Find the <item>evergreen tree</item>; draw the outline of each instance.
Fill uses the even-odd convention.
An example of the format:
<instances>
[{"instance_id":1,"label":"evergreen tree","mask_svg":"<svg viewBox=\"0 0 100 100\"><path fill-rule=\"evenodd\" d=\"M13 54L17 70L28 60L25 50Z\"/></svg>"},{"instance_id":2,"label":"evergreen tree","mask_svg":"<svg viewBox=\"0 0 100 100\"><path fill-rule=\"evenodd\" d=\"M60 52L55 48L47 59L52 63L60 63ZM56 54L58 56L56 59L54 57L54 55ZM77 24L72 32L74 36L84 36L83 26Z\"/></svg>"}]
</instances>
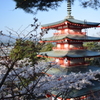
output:
<instances>
[{"instance_id":1,"label":"evergreen tree","mask_svg":"<svg viewBox=\"0 0 100 100\"><path fill-rule=\"evenodd\" d=\"M41 52L50 51L51 51L53 46L55 46L51 43L46 43L48 44L44 44L43 49L42 47Z\"/></svg>"},{"instance_id":2,"label":"evergreen tree","mask_svg":"<svg viewBox=\"0 0 100 100\"><path fill-rule=\"evenodd\" d=\"M61 4L61 3L65 1L66 0L12 0L16 2L16 8L14 9L20 8L29 13L34 13L35 11L35 14L38 10L43 11L48 11L50 9L57 9L57 6L58 8ZM84 8L89 7L90 7L94 9L98 9L100 6L100 1L98 0L79 0L81 6L86 7ZM72 3L73 5L73 2L76 0L70 0Z\"/></svg>"},{"instance_id":3,"label":"evergreen tree","mask_svg":"<svg viewBox=\"0 0 100 100\"><path fill-rule=\"evenodd\" d=\"M34 64L37 62L38 58L37 59L37 54L39 51L41 47L41 45L37 43L37 44L33 41L25 40L21 39L17 39L15 45L10 54L10 56L12 59L16 59L20 60L25 58L29 58L32 62Z\"/></svg>"}]
</instances>

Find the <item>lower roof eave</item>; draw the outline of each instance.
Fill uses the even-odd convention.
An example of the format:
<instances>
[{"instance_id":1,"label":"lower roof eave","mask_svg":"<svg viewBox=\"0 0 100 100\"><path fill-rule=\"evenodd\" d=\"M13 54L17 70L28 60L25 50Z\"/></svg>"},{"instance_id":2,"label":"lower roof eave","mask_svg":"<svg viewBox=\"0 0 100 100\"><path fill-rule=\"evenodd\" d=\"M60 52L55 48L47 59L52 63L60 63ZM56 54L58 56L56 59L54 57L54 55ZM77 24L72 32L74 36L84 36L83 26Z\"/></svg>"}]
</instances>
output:
<instances>
[{"instance_id":1,"label":"lower roof eave","mask_svg":"<svg viewBox=\"0 0 100 100\"><path fill-rule=\"evenodd\" d=\"M59 68L52 68L46 72L50 75L59 75L57 76L64 75L68 75L73 72L74 73L79 73L77 72L85 73L91 71L89 70L94 71L95 71L99 70L100 72L100 67L98 66L81 66L79 67L77 66L73 68L72 67L66 68L61 68L63 67ZM93 80L95 81L90 81L95 85L88 85L84 88L79 90L75 89L72 89L70 92L68 97L66 98L76 98L81 96L88 95L92 93L94 93L100 91L100 82L97 80ZM52 94L56 95L59 93L56 91L52 91Z\"/></svg>"},{"instance_id":2,"label":"lower roof eave","mask_svg":"<svg viewBox=\"0 0 100 100\"><path fill-rule=\"evenodd\" d=\"M91 94L95 96L94 94L99 92L100 94L100 89L98 90L93 90L95 91L91 90L90 91L83 94L78 95L76 96L66 97L66 99L77 98L81 98L83 96L87 96L88 98L90 94L91 96ZM56 97L58 95L56 94L51 93L50 92L51 96ZM62 99L60 96L58 98ZM83 100L83 99L82 98L82 100Z\"/></svg>"}]
</instances>

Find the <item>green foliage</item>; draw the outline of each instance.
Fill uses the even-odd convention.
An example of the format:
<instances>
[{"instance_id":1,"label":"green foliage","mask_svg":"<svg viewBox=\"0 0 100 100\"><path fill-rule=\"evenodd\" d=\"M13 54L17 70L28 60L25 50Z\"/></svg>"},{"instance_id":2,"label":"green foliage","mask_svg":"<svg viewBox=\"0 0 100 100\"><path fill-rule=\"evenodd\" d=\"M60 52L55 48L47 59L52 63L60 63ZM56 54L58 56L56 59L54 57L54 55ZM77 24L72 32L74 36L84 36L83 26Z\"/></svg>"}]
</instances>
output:
<instances>
[{"instance_id":1,"label":"green foliage","mask_svg":"<svg viewBox=\"0 0 100 100\"><path fill-rule=\"evenodd\" d=\"M92 60L94 61L91 61L91 65L99 65L100 67L100 57L96 57Z\"/></svg>"},{"instance_id":2,"label":"green foliage","mask_svg":"<svg viewBox=\"0 0 100 100\"><path fill-rule=\"evenodd\" d=\"M88 7L92 7L90 8L96 9L100 8L100 1L98 0L81 0L81 4L84 8Z\"/></svg>"},{"instance_id":3,"label":"green foliage","mask_svg":"<svg viewBox=\"0 0 100 100\"><path fill-rule=\"evenodd\" d=\"M95 50L93 51L97 50L100 50L100 45L99 47L98 42L86 42L85 44L84 42L84 47L87 47L88 50Z\"/></svg>"},{"instance_id":4,"label":"green foliage","mask_svg":"<svg viewBox=\"0 0 100 100\"><path fill-rule=\"evenodd\" d=\"M39 51L41 47L41 45L37 43L37 45L35 42L27 40L20 39L16 40L16 41L15 45L10 54L10 56L12 59L16 59L20 60L24 58L29 58L32 62L33 64L37 62L38 59L37 54Z\"/></svg>"},{"instance_id":5,"label":"green foliage","mask_svg":"<svg viewBox=\"0 0 100 100\"><path fill-rule=\"evenodd\" d=\"M42 47L41 52L50 51L51 51L53 46L55 46L51 43L46 43L48 44L44 44L43 49Z\"/></svg>"},{"instance_id":6,"label":"green foliage","mask_svg":"<svg viewBox=\"0 0 100 100\"><path fill-rule=\"evenodd\" d=\"M96 51L100 51L100 46L98 42L86 42L85 44L84 42L84 47L87 47L88 50ZM90 62L91 65L100 65L100 57L97 57L89 59L87 58L86 60Z\"/></svg>"},{"instance_id":7,"label":"green foliage","mask_svg":"<svg viewBox=\"0 0 100 100\"><path fill-rule=\"evenodd\" d=\"M94 47L94 42L86 42L85 44L84 42L84 48L85 46L88 50L92 50L95 46Z\"/></svg>"}]
</instances>

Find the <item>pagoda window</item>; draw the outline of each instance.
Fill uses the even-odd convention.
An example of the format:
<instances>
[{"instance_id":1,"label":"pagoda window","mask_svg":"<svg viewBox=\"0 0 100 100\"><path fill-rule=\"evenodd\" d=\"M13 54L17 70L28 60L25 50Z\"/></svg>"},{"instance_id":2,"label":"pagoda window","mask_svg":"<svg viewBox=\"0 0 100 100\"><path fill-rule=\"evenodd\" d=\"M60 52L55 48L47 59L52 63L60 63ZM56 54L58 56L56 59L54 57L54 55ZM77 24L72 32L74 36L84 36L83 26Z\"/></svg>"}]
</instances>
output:
<instances>
[{"instance_id":1,"label":"pagoda window","mask_svg":"<svg viewBox=\"0 0 100 100\"><path fill-rule=\"evenodd\" d=\"M59 62L59 59L54 60L57 62Z\"/></svg>"},{"instance_id":2,"label":"pagoda window","mask_svg":"<svg viewBox=\"0 0 100 100\"><path fill-rule=\"evenodd\" d=\"M67 22L64 23L67 25Z\"/></svg>"},{"instance_id":3,"label":"pagoda window","mask_svg":"<svg viewBox=\"0 0 100 100\"><path fill-rule=\"evenodd\" d=\"M68 44L64 44L64 48L68 48Z\"/></svg>"},{"instance_id":4,"label":"pagoda window","mask_svg":"<svg viewBox=\"0 0 100 100\"><path fill-rule=\"evenodd\" d=\"M68 29L65 29L65 32L68 32Z\"/></svg>"},{"instance_id":5,"label":"pagoda window","mask_svg":"<svg viewBox=\"0 0 100 100\"><path fill-rule=\"evenodd\" d=\"M62 46L59 44L57 44L57 47L60 48Z\"/></svg>"},{"instance_id":6,"label":"pagoda window","mask_svg":"<svg viewBox=\"0 0 100 100\"><path fill-rule=\"evenodd\" d=\"M64 64L67 64L68 62L67 58L64 59Z\"/></svg>"},{"instance_id":7,"label":"pagoda window","mask_svg":"<svg viewBox=\"0 0 100 100\"><path fill-rule=\"evenodd\" d=\"M65 39L65 42L67 42L67 39Z\"/></svg>"},{"instance_id":8,"label":"pagoda window","mask_svg":"<svg viewBox=\"0 0 100 100\"><path fill-rule=\"evenodd\" d=\"M73 98L69 99L72 100L76 100Z\"/></svg>"},{"instance_id":9,"label":"pagoda window","mask_svg":"<svg viewBox=\"0 0 100 100\"><path fill-rule=\"evenodd\" d=\"M67 28L69 26L65 25L67 26L63 26L63 28Z\"/></svg>"},{"instance_id":10,"label":"pagoda window","mask_svg":"<svg viewBox=\"0 0 100 100\"><path fill-rule=\"evenodd\" d=\"M74 30L71 30L68 32L73 33L74 33Z\"/></svg>"},{"instance_id":11,"label":"pagoda window","mask_svg":"<svg viewBox=\"0 0 100 100\"><path fill-rule=\"evenodd\" d=\"M62 27L58 27L58 29L62 29Z\"/></svg>"},{"instance_id":12,"label":"pagoda window","mask_svg":"<svg viewBox=\"0 0 100 100\"><path fill-rule=\"evenodd\" d=\"M61 30L58 30L58 33L61 33Z\"/></svg>"},{"instance_id":13,"label":"pagoda window","mask_svg":"<svg viewBox=\"0 0 100 100\"><path fill-rule=\"evenodd\" d=\"M67 35L68 33L68 29L65 29L64 31Z\"/></svg>"}]
</instances>

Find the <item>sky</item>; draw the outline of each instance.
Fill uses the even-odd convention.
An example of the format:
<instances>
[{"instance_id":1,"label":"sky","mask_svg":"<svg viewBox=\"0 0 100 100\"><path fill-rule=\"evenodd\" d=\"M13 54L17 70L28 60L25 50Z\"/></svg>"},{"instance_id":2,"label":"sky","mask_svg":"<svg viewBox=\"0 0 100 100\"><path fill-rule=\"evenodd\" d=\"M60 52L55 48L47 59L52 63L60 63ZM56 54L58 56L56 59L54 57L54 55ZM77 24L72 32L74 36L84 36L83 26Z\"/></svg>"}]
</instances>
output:
<instances>
[{"instance_id":1,"label":"sky","mask_svg":"<svg viewBox=\"0 0 100 100\"><path fill-rule=\"evenodd\" d=\"M0 31L3 31L3 33L8 34L9 29L8 28L15 30L13 31L18 31L20 33L24 28L33 23L33 19L34 17L38 18L38 22L42 24L46 24L58 21L64 19L67 15L67 3L65 2L63 2L59 8L56 9L58 10L50 10L47 12L38 11L36 15L31 14L27 13L21 9L16 9L18 10L13 9L15 8L15 2L12 0L0 0ZM79 3L78 0L76 0L74 4L73 6L72 4L72 17L73 15L75 19L90 21L95 22L100 22L100 9L96 10L95 10L91 8L82 8ZM90 28L92 29L87 30L87 34L93 36L99 36L96 34L100 32L100 28L95 29L93 28L94 29ZM48 37L53 35L51 31L49 34L45 35L45 37ZM31 30L26 30L29 31Z\"/></svg>"}]
</instances>

